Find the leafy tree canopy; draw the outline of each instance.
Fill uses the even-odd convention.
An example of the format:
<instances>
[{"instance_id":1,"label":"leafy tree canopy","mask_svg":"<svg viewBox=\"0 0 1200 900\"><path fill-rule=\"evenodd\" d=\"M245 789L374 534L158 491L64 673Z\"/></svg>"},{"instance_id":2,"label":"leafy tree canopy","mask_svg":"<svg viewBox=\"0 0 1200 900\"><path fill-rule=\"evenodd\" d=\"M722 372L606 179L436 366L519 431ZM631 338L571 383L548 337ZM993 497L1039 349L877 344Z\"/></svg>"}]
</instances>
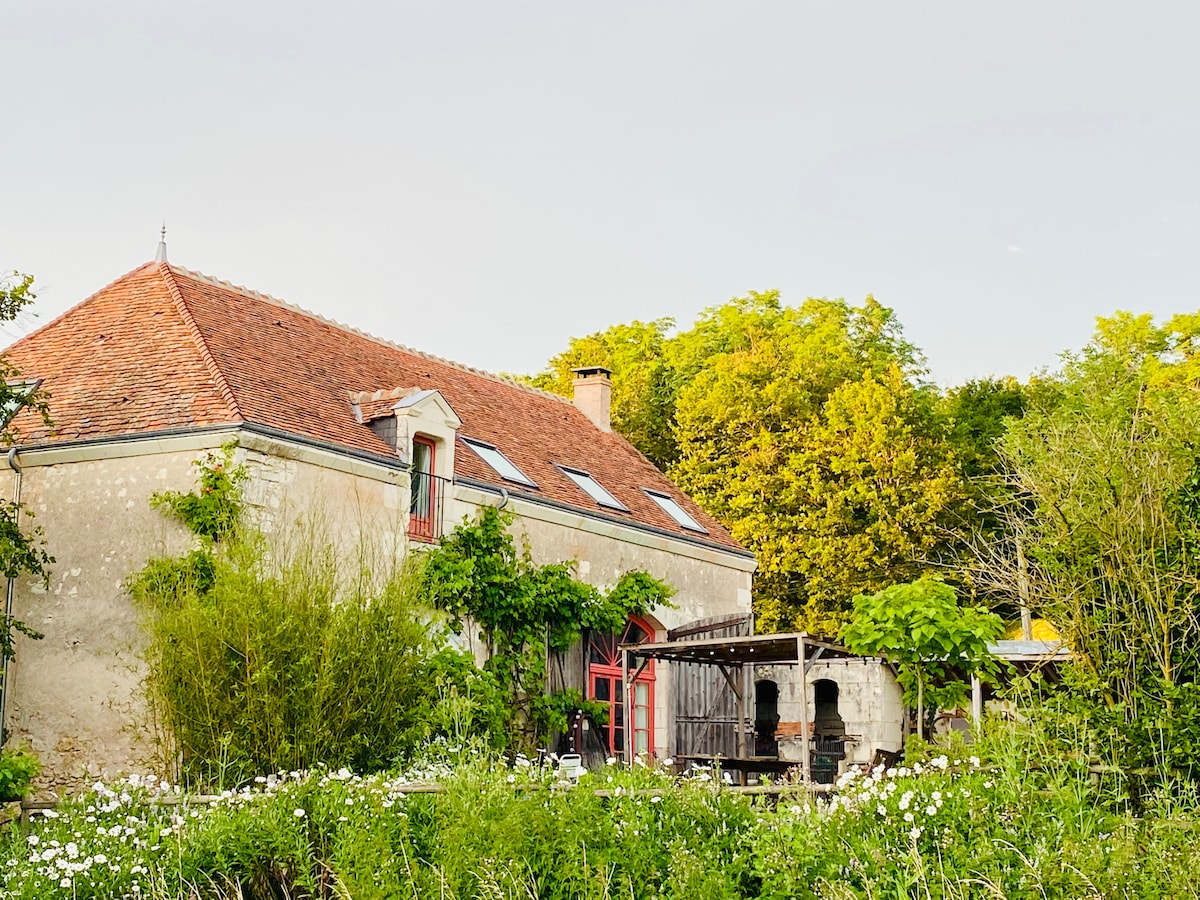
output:
<instances>
[{"instance_id":1,"label":"leafy tree canopy","mask_svg":"<svg viewBox=\"0 0 1200 900\"><path fill-rule=\"evenodd\" d=\"M50 565L55 561L45 550L41 530L21 521L33 516L21 503L11 501L0 505L0 570L6 578L15 578L28 573L48 582ZM6 358L0 356L0 438L6 446L11 446L19 435L12 422L15 415L24 408L31 408L49 426L48 394L41 390L37 382L26 380ZM0 275L0 322L14 321L34 300L33 277L12 271L8 276ZM14 656L14 632L21 632L34 639L43 636L19 620L7 615L0 629L0 667Z\"/></svg>"},{"instance_id":2,"label":"leafy tree canopy","mask_svg":"<svg viewBox=\"0 0 1200 900\"><path fill-rule=\"evenodd\" d=\"M865 655L881 656L896 664L898 679L905 690L905 701L916 708L955 708L966 700L967 680L973 675L988 683L995 681L1000 666L987 647L1001 636L1004 625L999 617L983 608L960 605L954 588L938 580L925 576L910 583L892 585L875 594L856 596L853 616L840 635L848 648Z\"/></svg>"},{"instance_id":3,"label":"leafy tree canopy","mask_svg":"<svg viewBox=\"0 0 1200 900\"><path fill-rule=\"evenodd\" d=\"M636 321L580 338L572 338L566 351L552 358L543 372L530 380L534 386L568 396L572 396L572 369L590 366L603 366L613 372L612 416L613 426L659 468L666 469L676 458L677 450L672 433L675 395L678 389L678 380L666 355L675 321L666 317L647 322Z\"/></svg>"},{"instance_id":4,"label":"leafy tree canopy","mask_svg":"<svg viewBox=\"0 0 1200 900\"><path fill-rule=\"evenodd\" d=\"M1200 463L1196 437L1200 432L1200 370L1195 351L1200 330L1200 315L1178 316L1159 326L1149 315L1118 314L1098 321L1094 338L1082 351L1067 356L1051 392L1036 398L1000 440L1001 457L1013 500L1004 509L1009 544L992 544L982 556L976 577L997 592L1017 593L1024 577L1035 613L1050 620L1067 641L1076 658L1074 698L1096 731L1099 744L1118 762L1193 768L1200 738L1200 582ZM1019 543L1029 564L1024 572L1018 567L1015 550Z\"/></svg>"},{"instance_id":5,"label":"leafy tree canopy","mask_svg":"<svg viewBox=\"0 0 1200 900\"><path fill-rule=\"evenodd\" d=\"M690 329L670 336L670 319L619 327L575 341L535 381L541 386L567 393L570 367L600 364L614 369L614 426L673 477L759 557L756 598L759 627L764 630L798 627L835 632L854 595L919 575L923 557L943 550L945 524L965 494L948 438L947 421L934 390L921 382L923 359L904 337L894 313L870 297L857 307L843 300L809 299L796 308L783 304L778 291L754 292L705 311Z\"/></svg>"}]
</instances>

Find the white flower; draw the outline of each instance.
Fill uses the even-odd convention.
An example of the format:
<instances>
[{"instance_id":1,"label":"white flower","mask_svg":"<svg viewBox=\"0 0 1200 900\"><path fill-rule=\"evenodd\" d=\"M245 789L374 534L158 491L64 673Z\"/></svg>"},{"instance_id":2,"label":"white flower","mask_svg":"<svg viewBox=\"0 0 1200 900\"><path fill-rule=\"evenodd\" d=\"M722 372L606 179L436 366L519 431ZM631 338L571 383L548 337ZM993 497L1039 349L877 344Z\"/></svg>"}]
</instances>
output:
<instances>
[{"instance_id":1,"label":"white flower","mask_svg":"<svg viewBox=\"0 0 1200 900\"><path fill-rule=\"evenodd\" d=\"M32 834L27 837L27 843L31 846L36 846L39 842L39 838L36 834Z\"/></svg>"},{"instance_id":2,"label":"white flower","mask_svg":"<svg viewBox=\"0 0 1200 900\"><path fill-rule=\"evenodd\" d=\"M932 792L931 796L934 801L941 801L943 794L939 791L936 790Z\"/></svg>"},{"instance_id":3,"label":"white flower","mask_svg":"<svg viewBox=\"0 0 1200 900\"><path fill-rule=\"evenodd\" d=\"M937 811L937 807L933 805L930 805L925 808L926 815L931 816L935 815Z\"/></svg>"},{"instance_id":4,"label":"white flower","mask_svg":"<svg viewBox=\"0 0 1200 900\"><path fill-rule=\"evenodd\" d=\"M670 757L666 757L662 762L663 766L669 767L673 765L675 761Z\"/></svg>"},{"instance_id":5,"label":"white flower","mask_svg":"<svg viewBox=\"0 0 1200 900\"><path fill-rule=\"evenodd\" d=\"M877 806L877 811L878 815L882 816L886 816L887 812L886 807L881 804Z\"/></svg>"},{"instance_id":6,"label":"white flower","mask_svg":"<svg viewBox=\"0 0 1200 900\"><path fill-rule=\"evenodd\" d=\"M904 821L907 823L911 823L915 820L912 812L906 812L903 817Z\"/></svg>"},{"instance_id":7,"label":"white flower","mask_svg":"<svg viewBox=\"0 0 1200 900\"><path fill-rule=\"evenodd\" d=\"M606 765L613 766L617 764L617 760L616 757L611 756L606 759Z\"/></svg>"},{"instance_id":8,"label":"white flower","mask_svg":"<svg viewBox=\"0 0 1200 900\"><path fill-rule=\"evenodd\" d=\"M302 818L306 816L306 811L302 808L297 808L293 810L293 815L297 818Z\"/></svg>"},{"instance_id":9,"label":"white flower","mask_svg":"<svg viewBox=\"0 0 1200 900\"><path fill-rule=\"evenodd\" d=\"M650 798L650 802L653 804L660 803L663 799L660 795L656 795Z\"/></svg>"}]
</instances>

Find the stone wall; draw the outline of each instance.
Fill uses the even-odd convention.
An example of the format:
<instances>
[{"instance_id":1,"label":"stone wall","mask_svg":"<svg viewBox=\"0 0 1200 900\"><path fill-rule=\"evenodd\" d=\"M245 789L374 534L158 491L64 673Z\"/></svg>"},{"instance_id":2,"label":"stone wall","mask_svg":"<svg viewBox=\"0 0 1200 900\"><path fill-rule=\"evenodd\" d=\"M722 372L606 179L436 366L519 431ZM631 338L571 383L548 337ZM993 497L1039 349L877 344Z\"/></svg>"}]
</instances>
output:
<instances>
[{"instance_id":1,"label":"stone wall","mask_svg":"<svg viewBox=\"0 0 1200 900\"><path fill-rule=\"evenodd\" d=\"M10 668L7 720L11 744L32 747L46 767L36 786L42 794L75 788L90 781L142 770L170 776L170 764L158 758L142 689L141 631L138 615L124 589L125 580L152 556L185 551L192 539L183 527L148 505L153 492L192 489L196 484L193 462L232 433L81 448L22 452L22 501L35 513L55 560L50 587L23 578L16 586L14 614L46 635L43 641L18 640L16 658ZM348 548L363 539L384 565L406 550L407 474L400 470L242 433L239 456L251 473L244 491L253 520L268 533L284 534L302 516L314 516ZM704 616L749 611L753 561L514 500L515 534L529 543L538 562L576 560L580 578L600 586L631 569L642 569L676 588L675 607L655 612L659 638L668 629ZM447 527L498 497L457 486L445 510ZM656 746L665 749L670 731L669 672L663 666L656 687ZM14 474L0 469L0 494L11 491Z\"/></svg>"},{"instance_id":2,"label":"stone wall","mask_svg":"<svg viewBox=\"0 0 1200 900\"><path fill-rule=\"evenodd\" d=\"M830 681L837 685L837 713L840 717L846 742L846 763L870 762L876 750L897 751L903 746L903 715L902 692L890 667L876 659L850 658L815 661L807 676L808 711L803 710L800 695L800 669L794 666L762 666L755 670L755 682L767 680L777 683L779 722L776 731L780 758L800 761L803 757L803 723L807 718L811 735L817 719L816 697L818 681Z\"/></svg>"}]
</instances>

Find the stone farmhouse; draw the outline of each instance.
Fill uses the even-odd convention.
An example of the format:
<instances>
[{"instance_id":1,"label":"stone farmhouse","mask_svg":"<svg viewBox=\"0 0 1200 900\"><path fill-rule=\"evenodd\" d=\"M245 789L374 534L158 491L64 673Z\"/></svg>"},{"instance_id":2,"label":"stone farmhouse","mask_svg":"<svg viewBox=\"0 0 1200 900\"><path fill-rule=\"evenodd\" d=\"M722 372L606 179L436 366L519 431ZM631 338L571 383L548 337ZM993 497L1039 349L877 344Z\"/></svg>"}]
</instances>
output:
<instances>
[{"instance_id":1,"label":"stone farmhouse","mask_svg":"<svg viewBox=\"0 0 1200 900\"><path fill-rule=\"evenodd\" d=\"M50 586L19 578L8 591L11 612L45 634L43 641L20 640L3 684L2 723L10 744L30 746L44 760L50 789L152 766L153 748L141 689L140 629L123 581L151 556L186 547L187 533L148 504L153 492L194 487L194 460L232 439L251 473L246 499L264 521L290 510L318 508L348 534L369 533L410 548L432 542L483 505L505 505L538 562L574 560L584 581L604 585L631 568L645 570L676 588L675 607L629 624L624 635L595 635L559 674L596 698L610 698L619 721L621 669L616 647L625 640L665 640L671 631L703 632L705 622L749 621L754 558L609 426L609 374L600 368L578 371L574 402L354 330L262 294L170 264L161 244L158 259L133 270L12 346L6 354L26 379L38 379L51 395L52 431L26 411L14 419L20 437L0 474L0 494L32 510L56 561ZM599 740L617 752L625 745L666 757L674 741L670 664L642 670L631 692L629 728L607 725Z\"/></svg>"}]
</instances>

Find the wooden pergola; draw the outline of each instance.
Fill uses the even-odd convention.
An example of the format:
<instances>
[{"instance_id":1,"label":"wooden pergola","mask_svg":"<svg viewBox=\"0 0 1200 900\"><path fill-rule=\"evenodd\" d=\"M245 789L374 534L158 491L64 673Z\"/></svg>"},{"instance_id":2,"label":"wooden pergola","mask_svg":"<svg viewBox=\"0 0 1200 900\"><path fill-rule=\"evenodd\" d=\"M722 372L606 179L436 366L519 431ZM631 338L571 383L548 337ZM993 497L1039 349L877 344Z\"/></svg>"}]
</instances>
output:
<instances>
[{"instance_id":1,"label":"wooden pergola","mask_svg":"<svg viewBox=\"0 0 1200 900\"><path fill-rule=\"evenodd\" d=\"M802 632L763 635L714 638L695 640L621 645L624 715L627 726L631 719L630 686L651 660L709 665L717 667L737 699L739 718L736 735L738 757L748 758L744 722L748 719L754 665L800 665L805 676L818 659L854 657L858 655L824 638ZM812 779L810 754L811 726L808 716L808 680L803 676L799 679L801 705L804 711L802 718L802 773L806 783ZM633 761L632 741L626 739L624 751L627 763Z\"/></svg>"}]
</instances>

